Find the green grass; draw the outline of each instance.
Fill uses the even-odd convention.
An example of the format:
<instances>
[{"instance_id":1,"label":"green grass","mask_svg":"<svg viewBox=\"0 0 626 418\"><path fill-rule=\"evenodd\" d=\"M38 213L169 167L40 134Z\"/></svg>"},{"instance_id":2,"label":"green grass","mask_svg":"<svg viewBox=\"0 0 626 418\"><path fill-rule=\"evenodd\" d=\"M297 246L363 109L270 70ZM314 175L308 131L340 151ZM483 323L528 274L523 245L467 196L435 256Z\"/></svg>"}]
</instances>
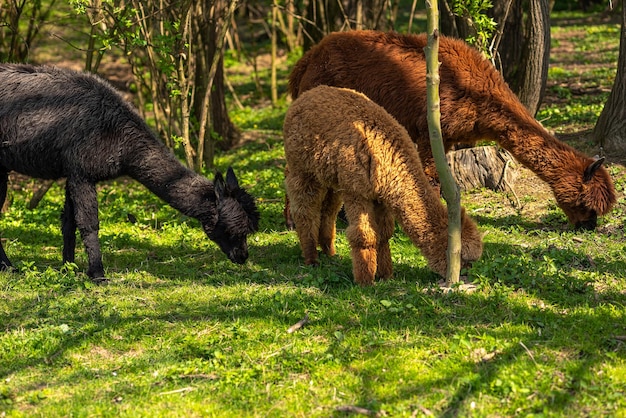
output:
<instances>
[{"instance_id":1,"label":"green grass","mask_svg":"<svg viewBox=\"0 0 626 418\"><path fill-rule=\"evenodd\" d=\"M589 16L578 12L558 12L552 14L553 24L551 28L552 42L551 64L549 69L548 94L557 97L553 102L543 104L536 117L548 128L560 133L569 133L592 129L606 102L615 77L618 55L617 41L620 36L620 23L613 21L589 22Z\"/></svg>"},{"instance_id":2,"label":"green grass","mask_svg":"<svg viewBox=\"0 0 626 418\"><path fill-rule=\"evenodd\" d=\"M0 408L9 416L334 416L337 406L356 405L393 416L410 416L414 414L500 416L539 414L554 416L624 414L626 406L622 393L626 380L626 309L624 198L615 213L603 219L599 233L575 233L566 228L564 216L552 205L540 223L522 216L504 217L496 210L486 215L479 210L481 199L504 198L486 190L464 195L464 201L486 233L484 255L467 273L479 288L473 294L441 292L424 259L400 231L391 242L396 272L394 279L365 289L353 285L346 239L340 234L336 259L323 258L321 268L303 267L295 234L281 227L282 198L280 161L282 153L280 141L271 138L219 157L219 166L234 165L242 175L242 182L260 198L261 231L251 238L251 259L243 266L233 265L202 233L193 220L183 218L135 183L103 185L100 195L104 260L112 283L94 287L82 272L86 263L81 249L76 266L61 266L57 221L63 188L55 186L35 212L25 209L28 192L13 192L14 202L0 223L7 249L21 273L0 275L0 320L4 331L0 339ZM291 334L286 330L308 313L311 323ZM615 168L621 197L626 180L623 171ZM128 212L138 219L134 225L127 221Z\"/></svg>"},{"instance_id":3,"label":"green grass","mask_svg":"<svg viewBox=\"0 0 626 418\"><path fill-rule=\"evenodd\" d=\"M86 259L80 241L75 265L62 266L59 218L63 197L63 186L55 184L35 211L27 210L30 183L14 183L11 208L0 219L4 247L20 272L0 274L0 416L19 417L93 416L128 417L218 416L223 417L259 416L342 417L341 406L357 406L388 416L626 416L626 235L626 170L616 163L611 166L619 193L619 204L594 232L573 232L551 197L545 201L532 192L518 196L525 208L514 210L505 195L483 190L463 194L463 202L486 235L484 256L465 273L478 289L472 293L440 291L437 276L427 269L425 260L399 229L391 242L396 277L366 289L353 285L348 245L340 223L337 258L322 257L319 268L303 266L295 233L284 229L282 215L284 155L275 120L262 129L263 138L217 157L218 169L233 165L243 185L257 196L262 217L260 231L250 238L250 260L242 266L233 264L202 233L196 221L182 216L135 183L124 179L100 186L101 241L109 284L93 286L85 275ZM249 114L248 127L262 126L269 113L280 118L280 107ZM307 314L310 322L292 334L286 331ZM528 209L541 202L541 210ZM130 224L129 213L138 220Z\"/></svg>"}]
</instances>

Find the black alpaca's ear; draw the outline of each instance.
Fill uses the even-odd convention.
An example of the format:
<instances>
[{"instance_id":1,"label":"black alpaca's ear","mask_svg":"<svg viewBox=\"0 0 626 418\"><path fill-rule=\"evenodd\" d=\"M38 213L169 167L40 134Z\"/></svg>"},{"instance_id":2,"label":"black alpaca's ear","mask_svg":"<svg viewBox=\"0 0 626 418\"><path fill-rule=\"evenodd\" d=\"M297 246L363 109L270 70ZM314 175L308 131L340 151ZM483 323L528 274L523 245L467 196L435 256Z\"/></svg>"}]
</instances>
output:
<instances>
[{"instance_id":1,"label":"black alpaca's ear","mask_svg":"<svg viewBox=\"0 0 626 418\"><path fill-rule=\"evenodd\" d=\"M226 179L226 184L228 191L233 191L238 189L239 187L238 181L232 167L227 168Z\"/></svg>"},{"instance_id":2,"label":"black alpaca's ear","mask_svg":"<svg viewBox=\"0 0 626 418\"><path fill-rule=\"evenodd\" d=\"M595 173L602 165L605 160L605 157L601 157L590 164L587 167L584 172L583 178L583 182L589 182L593 177Z\"/></svg>"},{"instance_id":3,"label":"black alpaca's ear","mask_svg":"<svg viewBox=\"0 0 626 418\"><path fill-rule=\"evenodd\" d=\"M215 193L218 199L221 199L225 197L226 191L226 184L222 175L220 172L216 172L214 179L214 183Z\"/></svg>"}]
</instances>

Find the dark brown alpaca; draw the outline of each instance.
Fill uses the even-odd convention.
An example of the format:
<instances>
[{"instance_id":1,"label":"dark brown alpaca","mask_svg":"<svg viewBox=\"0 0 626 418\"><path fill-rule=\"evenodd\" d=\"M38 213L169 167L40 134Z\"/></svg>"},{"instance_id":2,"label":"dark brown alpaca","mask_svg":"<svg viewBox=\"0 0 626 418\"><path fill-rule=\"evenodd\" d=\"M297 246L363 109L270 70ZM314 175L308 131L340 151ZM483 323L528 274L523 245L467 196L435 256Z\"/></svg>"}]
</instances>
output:
<instances>
[{"instance_id":1,"label":"dark brown alpaca","mask_svg":"<svg viewBox=\"0 0 626 418\"><path fill-rule=\"evenodd\" d=\"M572 224L580 228L595 229L598 215L606 214L617 200L610 174L602 165L603 159L595 160L559 141L542 127L521 103L489 61L483 58L480 53L461 40L441 37L439 46L440 74L441 123L446 151L457 143L473 144L481 140L493 140L509 151L524 165L530 169L551 187L558 203ZM430 146L426 113L426 64L423 50L427 42L426 35L405 35L372 31L352 31L328 35L300 59L290 75L289 86L291 95L295 99L303 92L319 85L327 85L350 88L360 91L384 108L402 124L417 145L426 174L433 179L437 177Z\"/></svg>"},{"instance_id":2,"label":"dark brown alpaca","mask_svg":"<svg viewBox=\"0 0 626 418\"><path fill-rule=\"evenodd\" d=\"M361 285L372 285L375 275L387 279L393 274L389 242L394 230L394 218L399 222L405 232L422 252L432 270L445 277L447 266L448 221L447 211L422 170L419 155L405 129L380 106L354 90L320 86L305 93L291 105L286 115L283 129L286 161L289 167L286 178L287 191L291 201L291 209L306 264L317 264L317 245L327 254L334 255L335 221L343 200L349 224L346 234L350 243L354 278ZM461 259L465 262L477 260L482 252L481 236L474 222L463 211Z\"/></svg>"}]
</instances>

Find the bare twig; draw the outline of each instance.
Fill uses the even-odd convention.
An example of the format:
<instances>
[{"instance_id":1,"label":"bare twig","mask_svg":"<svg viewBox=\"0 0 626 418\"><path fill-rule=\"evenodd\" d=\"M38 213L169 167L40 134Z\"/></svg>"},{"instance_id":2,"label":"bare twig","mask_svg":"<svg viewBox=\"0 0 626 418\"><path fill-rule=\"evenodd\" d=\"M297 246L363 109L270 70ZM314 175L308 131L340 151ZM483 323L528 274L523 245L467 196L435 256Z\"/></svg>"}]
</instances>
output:
<instances>
[{"instance_id":1,"label":"bare twig","mask_svg":"<svg viewBox=\"0 0 626 418\"><path fill-rule=\"evenodd\" d=\"M188 392L194 390L194 388L192 387L185 387L183 388L174 390L166 392L163 392L159 393L159 396L168 395L172 394Z\"/></svg>"},{"instance_id":2,"label":"bare twig","mask_svg":"<svg viewBox=\"0 0 626 418\"><path fill-rule=\"evenodd\" d=\"M511 160L507 160L505 163L501 180L509 189L513 195L515 199L516 204L515 202L514 204L517 209L521 209L521 204L519 199L515 191L511 185L506 179L506 172Z\"/></svg>"},{"instance_id":3,"label":"bare twig","mask_svg":"<svg viewBox=\"0 0 626 418\"><path fill-rule=\"evenodd\" d=\"M28 209L32 210L36 208L47 192L54 183L54 180L44 180L40 186L35 190L31 199L28 204Z\"/></svg>"},{"instance_id":4,"label":"bare twig","mask_svg":"<svg viewBox=\"0 0 626 418\"><path fill-rule=\"evenodd\" d=\"M179 378L184 379L199 379L216 380L219 378L217 374L212 373L210 374L197 373L195 374L187 374L179 375Z\"/></svg>"},{"instance_id":5,"label":"bare twig","mask_svg":"<svg viewBox=\"0 0 626 418\"><path fill-rule=\"evenodd\" d=\"M290 327L287 331L287 333L292 333L296 331L301 328L309 322L309 317L307 312L304 317L299 321Z\"/></svg>"},{"instance_id":6,"label":"bare twig","mask_svg":"<svg viewBox=\"0 0 626 418\"><path fill-rule=\"evenodd\" d=\"M412 417L417 416L417 414L418 410L421 411L422 413L423 414L427 416L433 416L434 414L428 409L420 405L419 405L417 410L414 411L412 415Z\"/></svg>"},{"instance_id":7,"label":"bare twig","mask_svg":"<svg viewBox=\"0 0 626 418\"><path fill-rule=\"evenodd\" d=\"M521 341L519 341L519 344L524 348L526 352L529 356L535 365L537 365L537 363L535 359L533 354L532 353L525 344Z\"/></svg>"},{"instance_id":8,"label":"bare twig","mask_svg":"<svg viewBox=\"0 0 626 418\"><path fill-rule=\"evenodd\" d=\"M340 406L335 409L338 412L350 413L377 417L381 416L381 413L361 407L350 405L343 405L345 406Z\"/></svg>"},{"instance_id":9,"label":"bare twig","mask_svg":"<svg viewBox=\"0 0 626 418\"><path fill-rule=\"evenodd\" d=\"M239 99L237 94L232 84L229 80L226 74L224 74L224 81L232 96L234 102L239 109L244 109L243 105Z\"/></svg>"}]
</instances>

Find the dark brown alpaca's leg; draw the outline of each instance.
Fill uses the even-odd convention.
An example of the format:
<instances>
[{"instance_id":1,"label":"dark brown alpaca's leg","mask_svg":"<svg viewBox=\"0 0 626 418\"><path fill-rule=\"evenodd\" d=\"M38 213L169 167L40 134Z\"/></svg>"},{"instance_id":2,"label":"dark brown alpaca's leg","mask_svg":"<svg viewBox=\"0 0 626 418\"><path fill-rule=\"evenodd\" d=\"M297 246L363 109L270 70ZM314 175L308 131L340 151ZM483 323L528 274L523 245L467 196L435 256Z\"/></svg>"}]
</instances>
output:
<instances>
[{"instance_id":1,"label":"dark brown alpaca's leg","mask_svg":"<svg viewBox=\"0 0 626 418\"><path fill-rule=\"evenodd\" d=\"M70 196L74 206L74 218L84 244L87 254L89 267L87 273L92 280L97 282L105 280L101 252L98 237L99 228L97 195L95 185L84 181L78 181L68 178L66 185L66 193Z\"/></svg>"},{"instance_id":2,"label":"dark brown alpaca's leg","mask_svg":"<svg viewBox=\"0 0 626 418\"><path fill-rule=\"evenodd\" d=\"M319 245L324 253L330 256L334 256L335 252L336 222L337 217L342 205L341 195L330 189L329 189L323 202L321 212L321 218L319 236Z\"/></svg>"},{"instance_id":3,"label":"dark brown alpaca's leg","mask_svg":"<svg viewBox=\"0 0 626 418\"><path fill-rule=\"evenodd\" d=\"M351 254L353 269L353 275L355 280L359 285L364 286L373 285L375 274L377 270L377 235L376 231L374 207L372 202L361 199L357 197L352 197L344 196L344 205L349 224L346 234L351 247Z\"/></svg>"},{"instance_id":4,"label":"dark brown alpaca's leg","mask_svg":"<svg viewBox=\"0 0 626 418\"><path fill-rule=\"evenodd\" d=\"M285 182L290 200L290 211L295 224L305 262L305 264L318 264L318 258L317 247L319 234L322 204L326 191L312 176L299 176L292 172L288 172Z\"/></svg>"},{"instance_id":5,"label":"dark brown alpaca's leg","mask_svg":"<svg viewBox=\"0 0 626 418\"><path fill-rule=\"evenodd\" d=\"M8 186L8 172L0 172L0 209L3 206L6 199ZM8 258L0 241L0 271L10 270L12 268L12 264Z\"/></svg>"},{"instance_id":6,"label":"dark brown alpaca's leg","mask_svg":"<svg viewBox=\"0 0 626 418\"><path fill-rule=\"evenodd\" d=\"M394 217L387 206L382 204L375 204L374 208L376 216L376 226L378 233L377 260L377 275L382 279L390 279L393 273L393 269L389 241L393 234L394 233L395 225Z\"/></svg>"},{"instance_id":7,"label":"dark brown alpaca's leg","mask_svg":"<svg viewBox=\"0 0 626 418\"><path fill-rule=\"evenodd\" d=\"M70 194L66 185L65 201L64 208L61 217L61 221L62 223L61 228L63 239L63 262L73 263L75 260L76 232L76 226L74 205Z\"/></svg>"}]
</instances>

